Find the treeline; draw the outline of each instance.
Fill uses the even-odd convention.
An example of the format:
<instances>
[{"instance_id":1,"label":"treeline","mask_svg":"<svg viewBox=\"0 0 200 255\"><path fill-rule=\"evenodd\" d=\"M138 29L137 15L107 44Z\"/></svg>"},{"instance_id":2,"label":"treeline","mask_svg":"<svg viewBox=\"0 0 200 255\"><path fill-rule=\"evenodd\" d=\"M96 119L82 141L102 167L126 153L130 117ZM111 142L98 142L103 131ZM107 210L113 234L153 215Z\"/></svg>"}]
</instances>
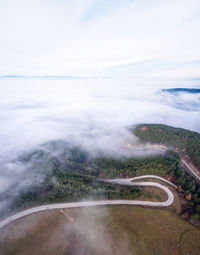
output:
<instances>
[{"instance_id":1,"label":"treeline","mask_svg":"<svg viewBox=\"0 0 200 255\"><path fill-rule=\"evenodd\" d=\"M176 128L165 125L157 124L141 124L132 130L143 142L147 142L148 141L153 143L157 143L164 144L168 146L173 146L174 148L178 148L181 152L181 153L185 155L189 155L190 159L192 160L196 167L200 169L200 135L199 133L180 128Z\"/></svg>"},{"instance_id":2,"label":"treeline","mask_svg":"<svg viewBox=\"0 0 200 255\"><path fill-rule=\"evenodd\" d=\"M120 160L113 158L95 158L92 162L92 168L86 169L90 174L93 174L99 176L99 175L108 178L121 177L119 176L126 177L131 177L146 174L154 174L162 176L164 176L168 173L172 173L173 174L179 164L178 160L176 158L169 156L164 157L162 156L150 156L152 157L142 158L124 158Z\"/></svg>"}]
</instances>

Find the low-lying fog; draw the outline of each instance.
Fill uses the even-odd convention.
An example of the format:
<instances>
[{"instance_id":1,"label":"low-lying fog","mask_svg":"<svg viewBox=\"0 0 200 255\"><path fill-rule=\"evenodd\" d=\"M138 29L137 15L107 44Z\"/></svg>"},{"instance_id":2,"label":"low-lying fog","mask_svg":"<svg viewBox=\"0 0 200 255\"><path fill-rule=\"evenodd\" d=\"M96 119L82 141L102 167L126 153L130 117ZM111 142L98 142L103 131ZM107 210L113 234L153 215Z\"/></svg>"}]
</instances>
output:
<instances>
[{"instance_id":1,"label":"low-lying fog","mask_svg":"<svg viewBox=\"0 0 200 255\"><path fill-rule=\"evenodd\" d=\"M0 150L1 157L8 153L26 149L46 141L59 138L64 138L71 141L75 140L86 144L102 146L108 146L107 142L109 141L109 147L116 142L116 137L120 138L119 131L124 139L125 134L122 128L137 123L162 123L187 128L193 130L200 131L199 113L200 109L200 94L195 94L181 93L174 95L168 93L160 92L161 86L146 86L129 81L98 80L98 79L85 80L61 79L2 79L0 82L1 90L0 103L0 120L1 124L0 141L1 145ZM199 108L195 107L193 112L192 105L199 105Z\"/></svg>"},{"instance_id":2,"label":"low-lying fog","mask_svg":"<svg viewBox=\"0 0 200 255\"><path fill-rule=\"evenodd\" d=\"M193 130L200 131L200 94L177 93L173 94L161 91L162 88L174 87L174 84L167 85L149 84L145 85L141 82L130 80L123 81L107 79L33 79L27 78L25 79L14 78L0 80L0 159L1 163L0 170L0 193L12 185L12 179L23 174L27 168L9 163L11 159L15 158L17 154L30 149L44 142L56 139L64 139L69 142L76 145L81 145L91 152L98 149L113 153L123 153L121 145L126 142L133 143L138 143L137 139L129 133L127 127L139 123L161 123ZM190 86L188 82L184 87Z\"/></svg>"}]
</instances>

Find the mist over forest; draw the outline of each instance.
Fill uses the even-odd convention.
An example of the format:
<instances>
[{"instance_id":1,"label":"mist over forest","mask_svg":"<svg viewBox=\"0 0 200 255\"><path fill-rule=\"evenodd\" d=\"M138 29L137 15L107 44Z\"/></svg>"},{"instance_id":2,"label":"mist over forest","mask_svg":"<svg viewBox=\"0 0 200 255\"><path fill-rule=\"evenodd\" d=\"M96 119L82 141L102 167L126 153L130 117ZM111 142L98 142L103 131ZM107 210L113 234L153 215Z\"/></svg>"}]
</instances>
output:
<instances>
[{"instance_id":1,"label":"mist over forest","mask_svg":"<svg viewBox=\"0 0 200 255\"><path fill-rule=\"evenodd\" d=\"M199 110L200 93L191 94L184 91L173 93L161 89L166 88L171 88L165 84L161 86L158 84L152 85L135 82L131 80L122 81L111 79L39 79L30 79L10 78L1 80L0 113L1 126L0 139L1 143L0 150L0 191L3 192L13 187L13 194L17 194L21 189L32 185L41 183L44 179L45 175L34 171L37 167L36 162L31 160L28 162L19 161L18 158L22 155L40 148L41 144L56 140L63 140L71 146L78 146L92 155L98 155L98 153L103 152L108 155L118 157L126 155L130 156L139 155L147 152L132 152L128 154L124 147L126 143L138 145L141 142L130 132L129 128L136 124L143 123L158 123L167 124L200 132ZM2 200L1 204L3 208L6 201ZM59 151L54 151L55 154L59 155Z\"/></svg>"}]
</instances>

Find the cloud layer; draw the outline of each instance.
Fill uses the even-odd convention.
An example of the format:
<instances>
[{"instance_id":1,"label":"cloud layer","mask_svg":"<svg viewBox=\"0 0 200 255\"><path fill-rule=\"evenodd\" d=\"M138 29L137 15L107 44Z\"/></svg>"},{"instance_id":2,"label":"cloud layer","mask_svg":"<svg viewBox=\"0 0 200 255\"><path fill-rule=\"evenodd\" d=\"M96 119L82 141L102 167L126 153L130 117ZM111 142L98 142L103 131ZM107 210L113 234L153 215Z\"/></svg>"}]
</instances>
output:
<instances>
[{"instance_id":1,"label":"cloud layer","mask_svg":"<svg viewBox=\"0 0 200 255\"><path fill-rule=\"evenodd\" d=\"M169 124L174 126L178 126L198 131L200 131L199 120L199 94L185 95L185 93L173 94L161 92L159 86L145 86L132 81L120 80L70 80L60 79L56 80L52 79L3 79L1 83L0 113L1 127L0 139L1 143L0 153L3 155L7 152L24 150L49 140L62 138L84 144L91 142L92 147L110 146L112 138L114 144L123 142L118 137L128 137L124 127L135 124L144 122Z\"/></svg>"}]
</instances>

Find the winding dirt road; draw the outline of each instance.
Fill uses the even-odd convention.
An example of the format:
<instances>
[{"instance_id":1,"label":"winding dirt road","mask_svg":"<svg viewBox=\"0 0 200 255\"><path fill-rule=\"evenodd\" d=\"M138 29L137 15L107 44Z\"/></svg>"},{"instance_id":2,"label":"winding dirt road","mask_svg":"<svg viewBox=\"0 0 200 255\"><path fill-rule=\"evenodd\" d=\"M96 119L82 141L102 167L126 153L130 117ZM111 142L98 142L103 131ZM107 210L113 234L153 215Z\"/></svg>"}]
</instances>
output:
<instances>
[{"instance_id":1,"label":"winding dirt road","mask_svg":"<svg viewBox=\"0 0 200 255\"><path fill-rule=\"evenodd\" d=\"M57 209L71 208L86 207L92 206L109 205L140 205L144 206L163 207L169 206L173 203L174 199L174 196L172 192L165 186L159 183L153 182L133 182L134 180L138 180L148 178L152 178L160 180L174 187L174 186L175 185L161 177L153 175L143 175L145 176L140 176L131 178L123 179L119 179L101 180L103 181L111 183L115 183L120 185L139 186L150 186L159 188L166 192L168 196L168 198L166 201L162 202L141 201L139 200L112 200L90 201L86 201L76 202L66 203L50 204L36 207L25 210L18 213L1 221L0 224L0 228L2 228L8 224L9 224L21 218L31 214L43 211Z\"/></svg>"}]
</instances>

